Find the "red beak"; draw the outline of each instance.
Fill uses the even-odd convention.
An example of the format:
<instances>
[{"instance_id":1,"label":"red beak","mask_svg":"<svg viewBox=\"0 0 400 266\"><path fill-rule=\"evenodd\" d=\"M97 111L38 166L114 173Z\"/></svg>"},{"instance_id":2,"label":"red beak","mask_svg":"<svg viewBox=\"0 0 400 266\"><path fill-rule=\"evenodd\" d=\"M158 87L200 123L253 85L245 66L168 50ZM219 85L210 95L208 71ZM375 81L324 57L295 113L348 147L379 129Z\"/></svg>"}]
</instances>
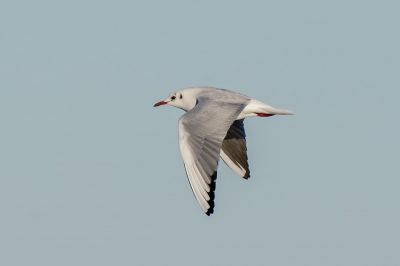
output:
<instances>
[{"instance_id":1,"label":"red beak","mask_svg":"<svg viewBox=\"0 0 400 266\"><path fill-rule=\"evenodd\" d=\"M167 104L167 102L163 101L161 101L156 103L152 106L155 107L156 107Z\"/></svg>"}]
</instances>

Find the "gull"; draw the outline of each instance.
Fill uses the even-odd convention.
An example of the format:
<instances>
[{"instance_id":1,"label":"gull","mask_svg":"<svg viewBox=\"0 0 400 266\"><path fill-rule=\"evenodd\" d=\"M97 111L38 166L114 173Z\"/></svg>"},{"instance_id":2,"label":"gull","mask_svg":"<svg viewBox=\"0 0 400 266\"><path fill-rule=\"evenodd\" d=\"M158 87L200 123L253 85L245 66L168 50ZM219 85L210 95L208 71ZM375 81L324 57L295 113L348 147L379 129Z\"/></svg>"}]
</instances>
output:
<instances>
[{"instance_id":1,"label":"gull","mask_svg":"<svg viewBox=\"0 0 400 266\"><path fill-rule=\"evenodd\" d=\"M169 105L182 109L186 112L179 120L179 145L187 177L194 195L204 213L208 216L214 212L215 186L216 182L219 157L237 174L245 179L250 177L247 153L246 138L243 120L248 117L269 117L275 115L292 115L292 111L276 108L242 94L228 90L210 87L192 87L171 93L166 99L155 103L154 107Z\"/></svg>"}]
</instances>

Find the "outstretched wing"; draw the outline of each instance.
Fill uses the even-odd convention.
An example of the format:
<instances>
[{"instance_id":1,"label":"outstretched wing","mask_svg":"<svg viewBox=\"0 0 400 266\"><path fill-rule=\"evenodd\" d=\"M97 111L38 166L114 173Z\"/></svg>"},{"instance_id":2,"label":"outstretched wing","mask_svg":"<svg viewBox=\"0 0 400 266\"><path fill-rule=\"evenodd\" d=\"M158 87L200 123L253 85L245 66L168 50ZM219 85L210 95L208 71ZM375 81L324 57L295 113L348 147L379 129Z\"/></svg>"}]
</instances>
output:
<instances>
[{"instance_id":1,"label":"outstretched wing","mask_svg":"<svg viewBox=\"0 0 400 266\"><path fill-rule=\"evenodd\" d=\"M217 101L204 97L198 99L197 105L191 110L181 117L179 121L179 134L180 148L187 176L193 192L203 211L208 215L213 214L215 182L217 175L217 169L222 143L230 127L243 109L245 105L238 103L229 103Z\"/></svg>"},{"instance_id":2,"label":"outstretched wing","mask_svg":"<svg viewBox=\"0 0 400 266\"><path fill-rule=\"evenodd\" d=\"M244 128L243 119L233 122L228 131L223 141L222 146L221 153L221 157L230 168L240 176L246 179L250 178L250 172L248 162L246 142L246 136Z\"/></svg>"}]
</instances>

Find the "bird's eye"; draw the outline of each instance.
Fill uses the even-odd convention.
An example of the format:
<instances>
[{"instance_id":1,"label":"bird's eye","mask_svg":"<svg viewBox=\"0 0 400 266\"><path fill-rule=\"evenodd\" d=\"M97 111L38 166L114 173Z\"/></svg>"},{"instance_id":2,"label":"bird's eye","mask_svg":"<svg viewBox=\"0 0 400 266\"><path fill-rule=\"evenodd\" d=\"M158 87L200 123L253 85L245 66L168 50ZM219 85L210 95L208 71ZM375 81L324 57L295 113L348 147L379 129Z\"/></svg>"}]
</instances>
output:
<instances>
[{"instance_id":1,"label":"bird's eye","mask_svg":"<svg viewBox=\"0 0 400 266\"><path fill-rule=\"evenodd\" d=\"M180 93L180 99L184 98L183 97L182 93L181 95Z\"/></svg>"},{"instance_id":2,"label":"bird's eye","mask_svg":"<svg viewBox=\"0 0 400 266\"><path fill-rule=\"evenodd\" d=\"M172 96L171 99L171 100L175 100L176 98L176 96Z\"/></svg>"}]
</instances>

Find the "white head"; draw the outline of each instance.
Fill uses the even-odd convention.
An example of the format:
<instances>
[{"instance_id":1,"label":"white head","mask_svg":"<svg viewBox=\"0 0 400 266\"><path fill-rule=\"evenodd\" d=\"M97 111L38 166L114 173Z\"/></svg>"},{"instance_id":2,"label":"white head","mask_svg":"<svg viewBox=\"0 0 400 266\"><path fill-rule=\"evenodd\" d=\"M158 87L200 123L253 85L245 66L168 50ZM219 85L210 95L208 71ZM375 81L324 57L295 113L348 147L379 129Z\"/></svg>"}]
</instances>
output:
<instances>
[{"instance_id":1,"label":"white head","mask_svg":"<svg viewBox=\"0 0 400 266\"><path fill-rule=\"evenodd\" d=\"M171 93L167 98L154 104L154 108L163 105L168 105L176 107L184 110L187 111L193 108L196 104L196 94L197 94L194 90L188 89L184 89L186 90L183 90Z\"/></svg>"}]
</instances>

